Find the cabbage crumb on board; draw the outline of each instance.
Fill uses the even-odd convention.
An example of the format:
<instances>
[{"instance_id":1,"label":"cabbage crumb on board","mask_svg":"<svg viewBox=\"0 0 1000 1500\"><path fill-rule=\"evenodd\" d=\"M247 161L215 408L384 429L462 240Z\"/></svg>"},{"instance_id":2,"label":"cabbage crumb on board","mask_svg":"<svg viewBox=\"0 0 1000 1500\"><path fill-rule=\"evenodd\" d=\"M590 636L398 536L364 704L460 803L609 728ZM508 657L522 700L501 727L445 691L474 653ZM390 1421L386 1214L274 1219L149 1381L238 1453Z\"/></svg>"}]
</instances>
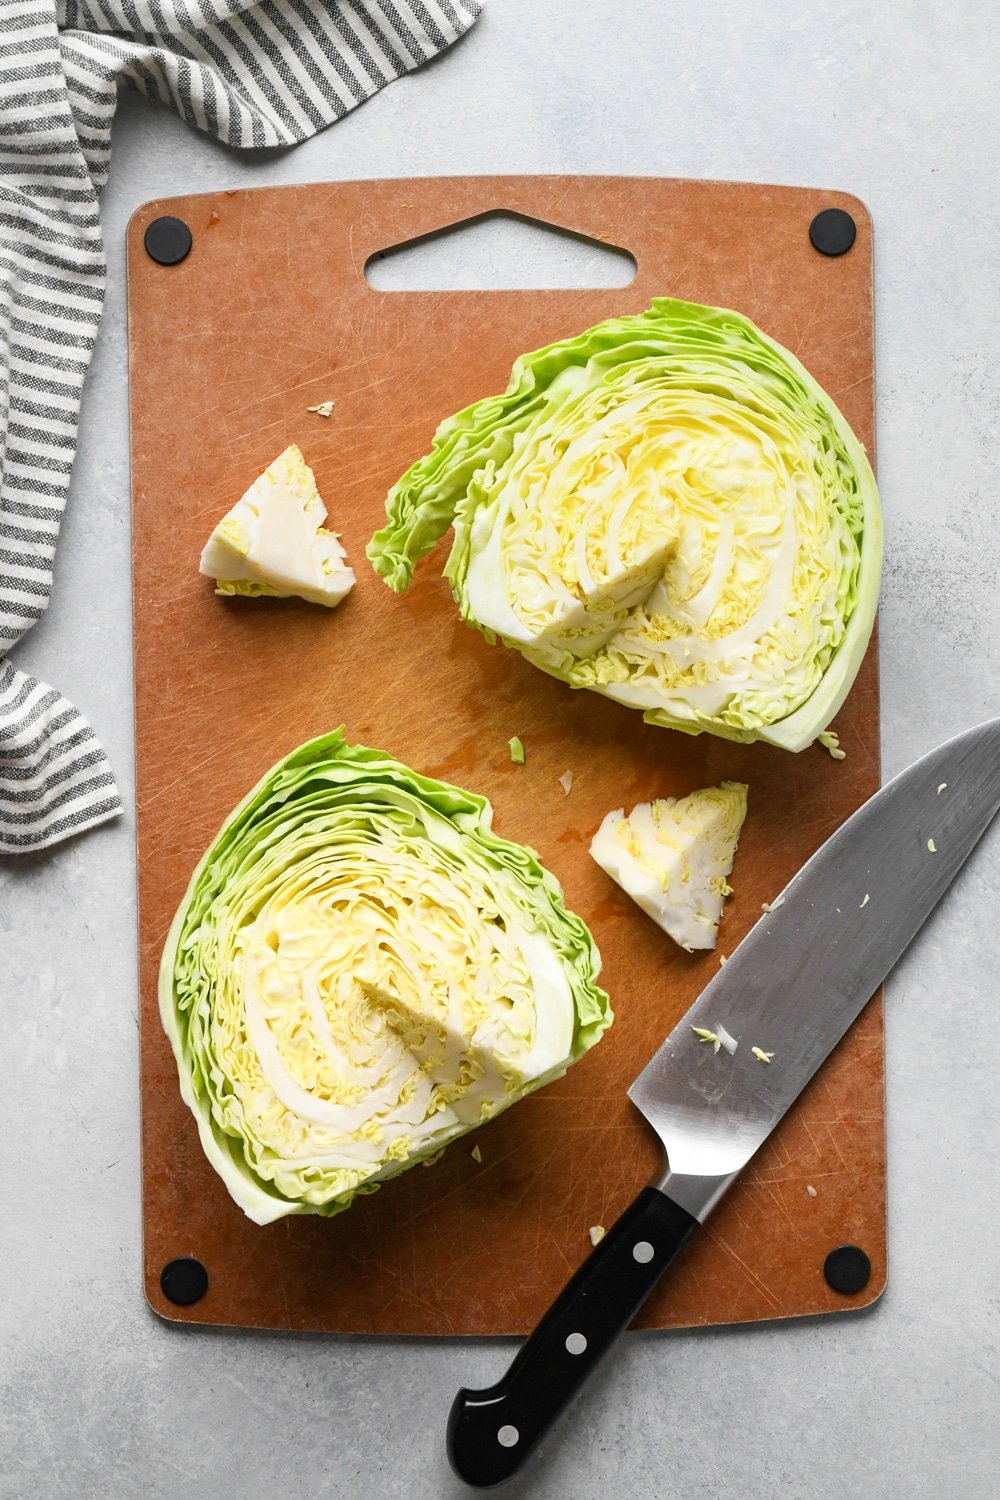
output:
<instances>
[{"instance_id":1,"label":"cabbage crumb on board","mask_svg":"<svg viewBox=\"0 0 1000 1500\"><path fill-rule=\"evenodd\" d=\"M688 951L714 949L726 896L732 893L728 881L747 808L747 785L725 781L721 786L702 789L680 799L668 798L637 805L627 817L621 808L607 815L589 847L592 857L673 940Z\"/></svg>"},{"instance_id":2,"label":"cabbage crumb on board","mask_svg":"<svg viewBox=\"0 0 1000 1500\"><path fill-rule=\"evenodd\" d=\"M299 597L332 608L344 598L356 581L336 532L326 529L327 512L311 469L294 443L278 456L215 528L201 555L200 572L217 581L216 593L225 596Z\"/></svg>"},{"instance_id":3,"label":"cabbage crumb on board","mask_svg":"<svg viewBox=\"0 0 1000 1500\"><path fill-rule=\"evenodd\" d=\"M230 815L195 870L168 934L160 965L159 1011L177 1063L181 1093L197 1121L203 1149L234 1200L259 1225L289 1214L336 1214L412 1164L437 1160L443 1147L561 1074L597 1041L613 1019L607 995L597 984L601 959L586 924L565 907L561 886L530 850L493 833L491 805L482 797L420 774L378 750L348 744L339 731L311 741L274 766Z\"/></svg>"},{"instance_id":4,"label":"cabbage crumb on board","mask_svg":"<svg viewBox=\"0 0 1000 1500\"><path fill-rule=\"evenodd\" d=\"M835 760L845 760L846 752L841 748L838 734L834 731L829 729L820 733L817 737L817 743Z\"/></svg>"}]
</instances>

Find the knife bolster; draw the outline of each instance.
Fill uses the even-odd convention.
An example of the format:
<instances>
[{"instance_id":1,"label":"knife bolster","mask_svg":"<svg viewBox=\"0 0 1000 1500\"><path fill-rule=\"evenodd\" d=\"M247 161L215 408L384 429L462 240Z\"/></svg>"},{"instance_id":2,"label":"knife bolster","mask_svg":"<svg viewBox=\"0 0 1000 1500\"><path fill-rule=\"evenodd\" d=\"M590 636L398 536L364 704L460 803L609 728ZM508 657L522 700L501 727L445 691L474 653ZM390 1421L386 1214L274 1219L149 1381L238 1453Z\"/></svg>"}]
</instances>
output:
<instances>
[{"instance_id":1,"label":"knife bolster","mask_svg":"<svg viewBox=\"0 0 1000 1500\"><path fill-rule=\"evenodd\" d=\"M685 1210L701 1223L705 1221L738 1175L738 1171L722 1176L674 1173L665 1161L663 1168L651 1179L649 1185L665 1195Z\"/></svg>"}]
</instances>

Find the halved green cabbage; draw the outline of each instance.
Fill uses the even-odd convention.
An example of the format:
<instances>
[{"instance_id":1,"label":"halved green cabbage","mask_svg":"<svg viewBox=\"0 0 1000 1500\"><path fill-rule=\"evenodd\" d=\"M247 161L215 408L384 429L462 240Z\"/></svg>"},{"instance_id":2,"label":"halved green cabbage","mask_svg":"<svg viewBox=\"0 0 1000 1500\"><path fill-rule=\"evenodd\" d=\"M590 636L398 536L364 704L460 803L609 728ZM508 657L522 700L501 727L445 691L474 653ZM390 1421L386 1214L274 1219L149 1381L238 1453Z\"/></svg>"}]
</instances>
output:
<instances>
[{"instance_id":1,"label":"halved green cabbage","mask_svg":"<svg viewBox=\"0 0 1000 1500\"><path fill-rule=\"evenodd\" d=\"M464 620L575 687L588 687L643 710L647 721L686 731L802 749L830 722L849 691L868 644L876 610L882 551L881 511L875 481L863 449L829 397L795 358L739 313L663 298L640 315L617 318L517 359L506 393L476 402L438 427L431 452L413 464L388 494L386 523L367 547L375 570L399 593L408 588L417 564L452 524L455 538L445 571Z\"/></svg>"},{"instance_id":2,"label":"halved green cabbage","mask_svg":"<svg viewBox=\"0 0 1000 1500\"><path fill-rule=\"evenodd\" d=\"M612 1019L607 995L597 985L600 957L585 923L565 909L560 885L529 850L491 832L492 809L484 798L420 775L378 750L348 745L339 731L313 740L273 767L229 817L196 869L168 935L160 967L159 1009L177 1061L182 1095L196 1117L204 1151L238 1204L258 1224L299 1212L330 1215L558 1075L597 1041Z\"/></svg>"}]
</instances>

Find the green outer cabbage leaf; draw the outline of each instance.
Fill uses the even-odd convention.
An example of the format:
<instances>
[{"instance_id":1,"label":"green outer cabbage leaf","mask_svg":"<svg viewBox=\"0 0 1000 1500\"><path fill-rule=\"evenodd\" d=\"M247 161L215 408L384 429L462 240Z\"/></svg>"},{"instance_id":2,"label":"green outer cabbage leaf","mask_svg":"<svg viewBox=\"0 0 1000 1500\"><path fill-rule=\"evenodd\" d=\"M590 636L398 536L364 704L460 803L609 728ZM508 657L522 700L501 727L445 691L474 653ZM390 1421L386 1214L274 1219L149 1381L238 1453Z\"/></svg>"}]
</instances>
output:
<instances>
[{"instance_id":1,"label":"green outer cabbage leaf","mask_svg":"<svg viewBox=\"0 0 1000 1500\"><path fill-rule=\"evenodd\" d=\"M707 731L742 742L762 739L797 752L813 741L837 713L861 665L874 623L882 559L881 509L875 480L863 449L834 403L794 356L737 312L660 297L643 313L613 319L517 359L506 392L477 401L439 425L431 450L408 469L386 498L387 521L367 547L374 568L397 593L408 589L417 565L452 524L456 533L445 570L463 618L492 641L500 639L552 675L641 708L647 721L693 733ZM700 592L714 590L718 624L685 624L687 599L711 572L712 547L723 569ZM760 640L726 658L713 637L730 633L725 647L756 619ZM692 555L685 510L709 521ZM691 451L691 467L663 480L674 455ZM738 518L736 536L712 525L727 509ZM694 643L694 666L684 654L684 631ZM576 543L588 525L585 562ZM775 600L789 600L784 617L774 615ZM773 539L791 537L784 559ZM619 506L637 497L625 524Z\"/></svg>"},{"instance_id":2,"label":"green outer cabbage leaf","mask_svg":"<svg viewBox=\"0 0 1000 1500\"><path fill-rule=\"evenodd\" d=\"M613 1019L607 995L597 984L600 956L583 920L566 910L559 884L531 850L495 835L485 798L421 775L381 751L348 744L339 730L306 743L271 769L228 818L195 870L169 932L160 966L159 1010L177 1062L181 1093L196 1118L203 1148L237 1204L258 1224L301 1212L329 1216L566 1069L596 1042ZM357 1071L331 1083L331 1057L340 1044L359 1049L369 1076ZM314 1122L340 1110L365 1117L355 1134ZM302 1100L302 1113L282 1105L267 1081L270 1067L283 1090ZM386 1109L408 1118L392 1135L377 1112L385 1089Z\"/></svg>"}]
</instances>

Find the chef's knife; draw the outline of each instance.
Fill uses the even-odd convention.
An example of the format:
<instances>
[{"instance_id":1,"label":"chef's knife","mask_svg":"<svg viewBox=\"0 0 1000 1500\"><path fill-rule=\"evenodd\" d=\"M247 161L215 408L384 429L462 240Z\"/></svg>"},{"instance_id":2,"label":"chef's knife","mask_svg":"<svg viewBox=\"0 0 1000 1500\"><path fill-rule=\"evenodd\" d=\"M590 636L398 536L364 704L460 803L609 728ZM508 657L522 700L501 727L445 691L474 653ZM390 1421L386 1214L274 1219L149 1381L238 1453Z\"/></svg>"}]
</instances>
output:
<instances>
[{"instance_id":1,"label":"chef's knife","mask_svg":"<svg viewBox=\"0 0 1000 1500\"><path fill-rule=\"evenodd\" d=\"M1000 807L1000 718L955 737L904 771L868 801L824 843L748 934L634 1081L628 1094L653 1128L667 1153L663 1169L616 1222L562 1291L498 1383L487 1390L460 1389L449 1416L447 1442L455 1473L472 1485L489 1487L511 1477L647 1298L668 1266L784 1115L912 940ZM739 1044L733 1054L701 1042L692 1028L714 1032L721 1026Z\"/></svg>"}]
</instances>

